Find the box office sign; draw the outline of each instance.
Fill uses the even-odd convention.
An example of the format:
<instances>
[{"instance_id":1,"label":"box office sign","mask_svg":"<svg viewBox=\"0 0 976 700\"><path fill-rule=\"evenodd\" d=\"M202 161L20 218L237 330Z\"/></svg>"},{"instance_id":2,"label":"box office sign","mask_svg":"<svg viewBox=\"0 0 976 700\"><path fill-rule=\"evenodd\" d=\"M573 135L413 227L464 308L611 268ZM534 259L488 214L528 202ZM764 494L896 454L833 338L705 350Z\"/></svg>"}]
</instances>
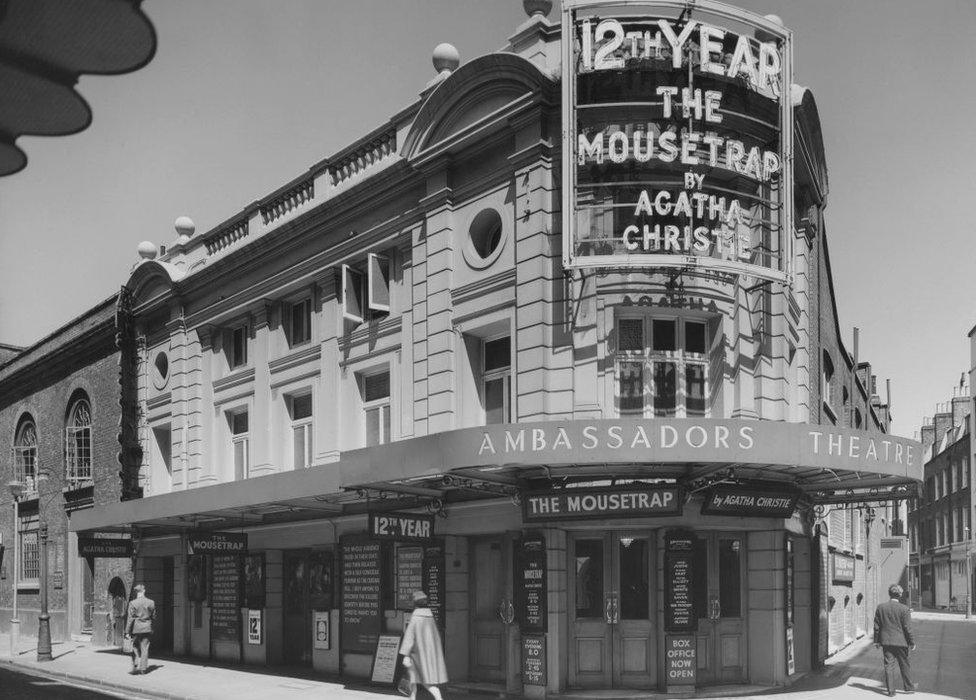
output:
<instances>
[{"instance_id":1,"label":"box office sign","mask_svg":"<svg viewBox=\"0 0 976 700\"><path fill-rule=\"evenodd\" d=\"M531 492L522 495L523 522L538 522L571 519L592 519L681 515L683 502L680 488L671 486L633 485L595 489L578 488L540 492Z\"/></svg>"},{"instance_id":2,"label":"box office sign","mask_svg":"<svg viewBox=\"0 0 976 700\"><path fill-rule=\"evenodd\" d=\"M780 24L756 14L706 0L689 5L673 0L633 0L624 4L601 0L569 0L563 2L562 45L563 85L563 246L565 267L697 267L785 281L791 256L792 210L792 33Z\"/></svg>"},{"instance_id":3,"label":"box office sign","mask_svg":"<svg viewBox=\"0 0 976 700\"><path fill-rule=\"evenodd\" d=\"M207 533L192 533L187 537L189 554L214 554L221 555L238 554L242 555L247 552L248 544L248 537L246 533L211 532Z\"/></svg>"},{"instance_id":4,"label":"box office sign","mask_svg":"<svg viewBox=\"0 0 976 700\"><path fill-rule=\"evenodd\" d=\"M832 581L835 583L853 583L855 576L855 558L851 556L840 554L836 552L832 554Z\"/></svg>"},{"instance_id":5,"label":"box office sign","mask_svg":"<svg viewBox=\"0 0 976 700\"><path fill-rule=\"evenodd\" d=\"M417 542L432 542L433 538L434 520L433 516L405 513L369 513L368 532L372 538L398 541Z\"/></svg>"},{"instance_id":6,"label":"box office sign","mask_svg":"<svg viewBox=\"0 0 976 700\"><path fill-rule=\"evenodd\" d=\"M133 544L131 539L113 538L80 537L78 541L78 556L83 557L110 558L131 558L133 554Z\"/></svg>"},{"instance_id":7,"label":"box office sign","mask_svg":"<svg viewBox=\"0 0 976 700\"><path fill-rule=\"evenodd\" d=\"M691 635L683 636L666 635L666 683L669 693L675 686L692 686L696 685L697 659L697 644L695 636Z\"/></svg>"},{"instance_id":8,"label":"box office sign","mask_svg":"<svg viewBox=\"0 0 976 700\"><path fill-rule=\"evenodd\" d=\"M746 517L791 518L800 494L788 491L764 491L742 486L732 487L718 487L706 494L700 513L710 515L726 515Z\"/></svg>"}]
</instances>

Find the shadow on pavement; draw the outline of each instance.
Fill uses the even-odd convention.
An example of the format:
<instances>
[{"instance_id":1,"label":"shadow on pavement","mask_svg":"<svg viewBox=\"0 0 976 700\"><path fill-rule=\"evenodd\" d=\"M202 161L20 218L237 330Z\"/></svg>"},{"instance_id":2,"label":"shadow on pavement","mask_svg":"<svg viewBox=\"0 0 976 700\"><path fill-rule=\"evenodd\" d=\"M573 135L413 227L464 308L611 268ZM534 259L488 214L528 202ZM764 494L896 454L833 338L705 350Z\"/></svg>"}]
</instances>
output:
<instances>
[{"instance_id":1,"label":"shadow on pavement","mask_svg":"<svg viewBox=\"0 0 976 700\"><path fill-rule=\"evenodd\" d=\"M850 684L850 687L853 687L873 692L883 696L888 696L887 688L883 687L875 686L870 686L864 683L855 682Z\"/></svg>"}]
</instances>

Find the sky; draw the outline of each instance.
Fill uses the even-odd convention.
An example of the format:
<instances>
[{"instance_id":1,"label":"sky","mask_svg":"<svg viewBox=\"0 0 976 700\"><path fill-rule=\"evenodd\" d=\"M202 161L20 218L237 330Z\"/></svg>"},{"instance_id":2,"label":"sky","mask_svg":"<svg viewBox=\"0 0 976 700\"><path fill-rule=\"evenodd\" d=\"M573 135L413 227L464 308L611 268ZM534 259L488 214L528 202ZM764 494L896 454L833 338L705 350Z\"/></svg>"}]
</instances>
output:
<instances>
[{"instance_id":1,"label":"sky","mask_svg":"<svg viewBox=\"0 0 976 700\"><path fill-rule=\"evenodd\" d=\"M93 109L93 124L81 134L56 138L20 138L29 163L22 173L0 179L0 344L29 345L115 292L128 276L140 241L172 242L174 219L188 214L202 234L383 122L413 100L435 74L430 61L433 46L446 41L457 46L463 62L501 47L525 17L520 0L196 0L149 0L142 5L157 30L159 49L147 68L124 76L82 76L77 87ZM860 359L870 361L881 385L892 379L893 433L911 437L939 402L947 401L970 365L967 334L976 323L976 285L972 206L976 184L976 139L973 135L976 65L976 1L956 0L736 0L739 7L779 15L794 32L795 81L813 90L822 122L829 178L826 224L841 330L849 350L854 326L860 327Z\"/></svg>"}]
</instances>

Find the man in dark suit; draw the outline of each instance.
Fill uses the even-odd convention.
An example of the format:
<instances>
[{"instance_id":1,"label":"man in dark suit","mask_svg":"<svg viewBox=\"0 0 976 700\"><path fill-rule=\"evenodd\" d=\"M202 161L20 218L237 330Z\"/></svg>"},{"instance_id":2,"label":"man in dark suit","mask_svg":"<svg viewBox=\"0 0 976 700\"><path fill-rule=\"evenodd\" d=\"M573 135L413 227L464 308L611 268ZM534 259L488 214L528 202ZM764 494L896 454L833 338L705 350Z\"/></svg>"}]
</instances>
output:
<instances>
[{"instance_id":1,"label":"man in dark suit","mask_svg":"<svg viewBox=\"0 0 976 700\"><path fill-rule=\"evenodd\" d=\"M885 677L888 695L894 697L894 666L898 665L906 693L912 693L916 690L912 681L909 657L909 650L914 651L916 647L912 631L910 609L900 602L904 590L899 585L895 584L888 588L890 600L877 606L874 622L874 643L883 650Z\"/></svg>"},{"instance_id":2,"label":"man in dark suit","mask_svg":"<svg viewBox=\"0 0 976 700\"><path fill-rule=\"evenodd\" d=\"M154 601L145 596L145 587L142 583L133 587L137 597L130 602L128 609L128 618L125 635L133 639L133 667L130 674L145 674L147 669L150 640L153 631L152 626L156 611Z\"/></svg>"}]
</instances>

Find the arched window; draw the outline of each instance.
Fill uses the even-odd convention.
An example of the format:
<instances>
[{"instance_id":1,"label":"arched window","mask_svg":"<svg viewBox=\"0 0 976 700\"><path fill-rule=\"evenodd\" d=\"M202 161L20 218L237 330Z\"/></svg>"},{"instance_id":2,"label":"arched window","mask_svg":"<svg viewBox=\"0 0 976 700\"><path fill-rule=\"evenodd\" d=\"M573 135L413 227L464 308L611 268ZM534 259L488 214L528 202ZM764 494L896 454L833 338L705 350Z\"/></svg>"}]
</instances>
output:
<instances>
[{"instance_id":1,"label":"arched window","mask_svg":"<svg viewBox=\"0 0 976 700\"><path fill-rule=\"evenodd\" d=\"M66 478L69 485L73 485L92 480L91 429L91 416L90 405L87 398L77 398L72 404L69 410L65 432L66 458L67 471Z\"/></svg>"},{"instance_id":2,"label":"arched window","mask_svg":"<svg viewBox=\"0 0 976 700\"><path fill-rule=\"evenodd\" d=\"M25 485L27 494L36 492L37 478L37 431L33 418L26 414L20 420L15 436L13 449L14 453L15 479Z\"/></svg>"}]
</instances>

